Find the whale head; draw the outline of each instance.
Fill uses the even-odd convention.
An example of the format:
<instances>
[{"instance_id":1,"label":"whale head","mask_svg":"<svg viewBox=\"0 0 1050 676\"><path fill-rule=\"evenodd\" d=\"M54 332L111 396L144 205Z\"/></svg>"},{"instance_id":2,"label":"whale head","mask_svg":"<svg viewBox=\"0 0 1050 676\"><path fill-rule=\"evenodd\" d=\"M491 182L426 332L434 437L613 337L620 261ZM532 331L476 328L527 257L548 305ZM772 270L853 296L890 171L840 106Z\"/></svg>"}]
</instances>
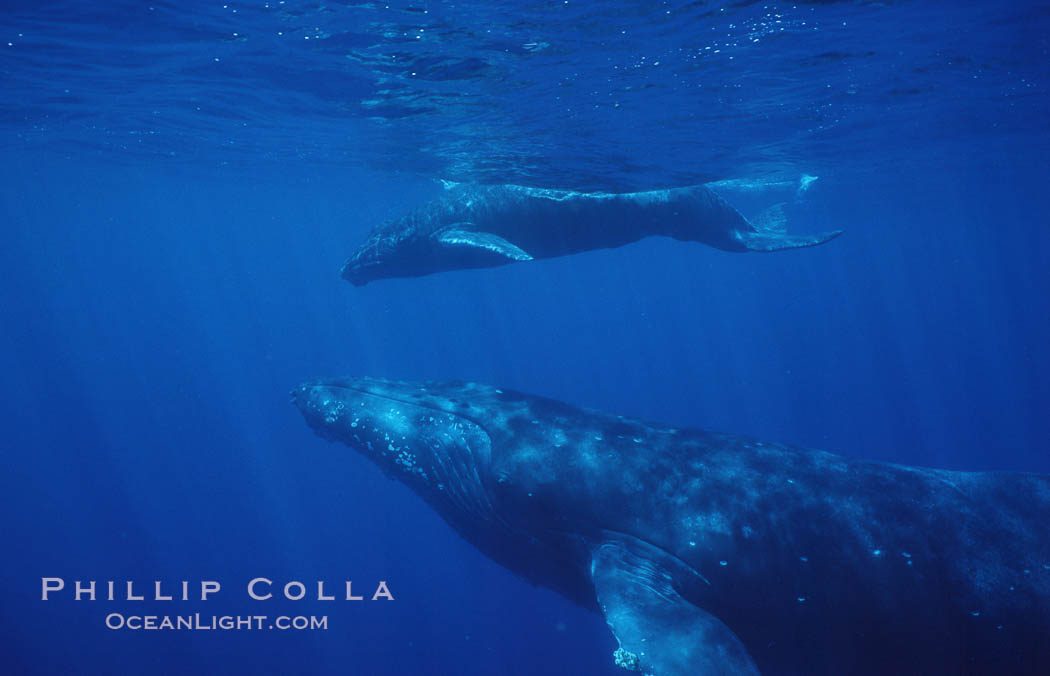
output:
<instances>
[{"instance_id":1,"label":"whale head","mask_svg":"<svg viewBox=\"0 0 1050 676\"><path fill-rule=\"evenodd\" d=\"M481 267L491 264L486 260L476 261L471 258L479 258L475 251L458 249L449 246L431 234L411 228L402 228L392 232L385 231L374 235L363 245L351 255L342 268L342 277L357 287L380 279L417 277L458 268Z\"/></svg>"},{"instance_id":2,"label":"whale head","mask_svg":"<svg viewBox=\"0 0 1050 676\"><path fill-rule=\"evenodd\" d=\"M361 286L378 279L417 277L445 271L494 267L516 262L533 260L533 256L498 234L480 229L474 223L456 220L464 216L462 207L454 200L445 199L430 203L396 220L374 230L365 243L352 254L342 268L342 277L356 286Z\"/></svg>"},{"instance_id":3,"label":"whale head","mask_svg":"<svg viewBox=\"0 0 1050 676\"><path fill-rule=\"evenodd\" d=\"M348 446L372 460L386 475L403 483L435 509L459 533L499 562L512 560L519 571L523 561L532 561L531 577L588 606L583 582L552 579L545 571L567 555L589 556L574 544L595 528L606 508L595 494L617 469L607 450L599 462L596 447L602 432L577 425L581 411L563 403L475 383L455 382L401 382L369 378L344 378L305 383L292 392L293 400L311 427L322 437Z\"/></svg>"},{"instance_id":4,"label":"whale head","mask_svg":"<svg viewBox=\"0 0 1050 676\"><path fill-rule=\"evenodd\" d=\"M430 502L449 503L434 506L466 510L472 517L489 518L491 511L485 485L491 463L492 439L488 430L472 418L471 390L482 387L465 384L444 384L437 393L423 383L414 384L368 378L343 378L304 384L292 392L293 400L315 432L324 438L345 444L373 461L387 476L398 479Z\"/></svg>"},{"instance_id":5,"label":"whale head","mask_svg":"<svg viewBox=\"0 0 1050 676\"><path fill-rule=\"evenodd\" d=\"M353 253L345 263L341 271L342 277L356 286L362 286L371 281L386 278L415 276L417 269L431 257L431 248L425 237L421 237L414 231L406 228L393 231L375 231L366 242Z\"/></svg>"}]
</instances>

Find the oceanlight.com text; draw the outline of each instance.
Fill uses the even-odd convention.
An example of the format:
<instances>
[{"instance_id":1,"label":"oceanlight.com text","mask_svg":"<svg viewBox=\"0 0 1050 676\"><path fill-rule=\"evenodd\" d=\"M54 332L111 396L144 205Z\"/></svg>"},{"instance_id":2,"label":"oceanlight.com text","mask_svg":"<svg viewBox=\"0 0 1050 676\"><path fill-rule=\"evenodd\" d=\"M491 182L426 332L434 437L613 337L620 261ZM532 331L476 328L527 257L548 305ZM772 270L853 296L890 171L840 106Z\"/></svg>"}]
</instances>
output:
<instances>
[{"instance_id":1,"label":"oceanlight.com text","mask_svg":"<svg viewBox=\"0 0 1050 676\"><path fill-rule=\"evenodd\" d=\"M247 616L229 616L203 615L199 613L184 615L126 615L119 613L110 613L105 618L105 626L112 630L200 630L204 631L211 630L289 630L308 631L328 629L328 616L269 616L265 615Z\"/></svg>"}]
</instances>

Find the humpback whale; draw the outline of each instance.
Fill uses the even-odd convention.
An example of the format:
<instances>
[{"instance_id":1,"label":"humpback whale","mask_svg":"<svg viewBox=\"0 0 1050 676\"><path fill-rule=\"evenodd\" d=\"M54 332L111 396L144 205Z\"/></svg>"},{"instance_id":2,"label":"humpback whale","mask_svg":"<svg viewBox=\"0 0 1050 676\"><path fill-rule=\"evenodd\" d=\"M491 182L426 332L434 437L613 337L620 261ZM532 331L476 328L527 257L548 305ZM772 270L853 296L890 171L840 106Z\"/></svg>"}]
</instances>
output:
<instances>
[{"instance_id":1,"label":"humpback whale","mask_svg":"<svg viewBox=\"0 0 1050 676\"><path fill-rule=\"evenodd\" d=\"M344 265L341 276L358 286L380 278L413 277L451 270L488 267L626 245L646 237L661 235L684 241L701 242L730 252L773 251L818 245L840 235L841 231L810 235L789 235L783 232L784 217L781 203L769 208L751 222L705 185L634 193L584 193L509 185L496 186L453 184L444 195L373 231L365 242Z\"/></svg>"},{"instance_id":2,"label":"humpback whale","mask_svg":"<svg viewBox=\"0 0 1050 676\"><path fill-rule=\"evenodd\" d=\"M548 399L471 383L405 383L364 377L309 382L292 391L293 400L316 433L361 452L424 499L464 538L507 569L602 614L619 644L612 659L627 670L656 676L702 674L1047 674L1050 666L1050 475L948 471L869 462L745 437L671 427L583 409Z\"/></svg>"}]
</instances>

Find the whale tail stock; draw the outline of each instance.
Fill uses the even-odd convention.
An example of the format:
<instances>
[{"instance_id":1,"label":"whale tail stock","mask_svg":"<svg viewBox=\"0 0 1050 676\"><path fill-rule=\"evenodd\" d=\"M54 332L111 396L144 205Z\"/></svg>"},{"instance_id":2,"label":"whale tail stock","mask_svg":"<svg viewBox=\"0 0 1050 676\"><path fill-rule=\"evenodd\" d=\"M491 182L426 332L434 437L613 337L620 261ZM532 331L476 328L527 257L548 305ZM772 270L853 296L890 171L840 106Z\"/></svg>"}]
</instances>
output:
<instances>
[{"instance_id":1,"label":"whale tail stock","mask_svg":"<svg viewBox=\"0 0 1050 676\"><path fill-rule=\"evenodd\" d=\"M741 240L747 250L765 252L808 247L822 244L842 234L841 230L812 234L790 235L784 232L786 220L783 203L778 203L760 213L751 223L756 231L741 233Z\"/></svg>"}]
</instances>

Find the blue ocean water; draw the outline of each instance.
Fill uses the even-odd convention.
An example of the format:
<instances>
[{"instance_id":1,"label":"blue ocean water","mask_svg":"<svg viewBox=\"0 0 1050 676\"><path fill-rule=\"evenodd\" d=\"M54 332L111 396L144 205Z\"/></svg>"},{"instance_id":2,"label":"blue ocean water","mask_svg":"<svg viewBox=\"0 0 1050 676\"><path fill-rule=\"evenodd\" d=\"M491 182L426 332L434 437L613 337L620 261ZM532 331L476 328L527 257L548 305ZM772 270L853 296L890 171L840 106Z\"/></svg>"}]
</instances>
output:
<instances>
[{"instance_id":1,"label":"blue ocean water","mask_svg":"<svg viewBox=\"0 0 1050 676\"><path fill-rule=\"evenodd\" d=\"M0 206L2 213L0 344L4 536L2 625L7 673L257 673L614 674L614 640L601 618L514 577L464 542L412 493L348 449L316 439L288 400L289 389L307 378L342 374L476 380L643 418L764 438L868 459L957 469L1050 472L1050 208L1045 195L1050 166L1050 14L1043 3L851 2L261 2L7 2L0 18ZM744 256L662 239L547 261L352 287L339 278L339 266L372 227L441 192L440 179L592 190L639 190L723 180L791 183L818 176L791 207L791 231L846 230L821 248ZM328 615L327 632L133 632L106 630L104 616L136 602L40 600L40 577L88 580L220 580L224 591L208 602L139 602L149 612ZM243 586L256 576L370 588L387 579L397 602L248 601ZM734 196L744 213L755 213L766 192Z\"/></svg>"}]
</instances>

